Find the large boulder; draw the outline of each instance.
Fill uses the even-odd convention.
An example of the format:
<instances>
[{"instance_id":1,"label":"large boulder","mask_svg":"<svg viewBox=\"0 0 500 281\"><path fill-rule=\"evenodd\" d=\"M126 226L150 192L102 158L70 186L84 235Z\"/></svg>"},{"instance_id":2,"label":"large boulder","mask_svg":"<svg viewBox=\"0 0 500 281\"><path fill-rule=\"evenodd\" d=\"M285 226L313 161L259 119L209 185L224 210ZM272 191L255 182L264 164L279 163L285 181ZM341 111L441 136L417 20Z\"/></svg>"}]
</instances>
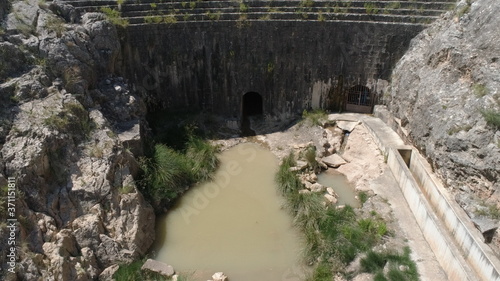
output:
<instances>
[{"instance_id":1,"label":"large boulder","mask_svg":"<svg viewBox=\"0 0 500 281\"><path fill-rule=\"evenodd\" d=\"M333 154L331 155L323 158L320 160L328 166L333 168L337 168L342 165L347 164L346 160L339 155L337 154Z\"/></svg>"}]
</instances>

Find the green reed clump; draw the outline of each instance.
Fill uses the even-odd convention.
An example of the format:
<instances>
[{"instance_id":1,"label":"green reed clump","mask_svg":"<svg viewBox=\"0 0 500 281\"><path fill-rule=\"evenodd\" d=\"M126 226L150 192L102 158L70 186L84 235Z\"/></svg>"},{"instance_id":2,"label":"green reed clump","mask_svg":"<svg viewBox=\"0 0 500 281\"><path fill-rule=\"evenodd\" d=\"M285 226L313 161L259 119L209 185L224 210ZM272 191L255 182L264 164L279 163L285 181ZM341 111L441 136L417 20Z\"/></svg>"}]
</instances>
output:
<instances>
[{"instance_id":1,"label":"green reed clump","mask_svg":"<svg viewBox=\"0 0 500 281\"><path fill-rule=\"evenodd\" d=\"M209 143L195 136L190 136L185 146L185 150L176 150L163 144L157 144L153 147L152 156L141 158L140 162L143 172L142 187L153 206L157 209L163 203L171 201L176 198L192 185L198 182L202 182L211 179L219 164L219 159L217 158L218 148L213 146Z\"/></svg>"},{"instance_id":2,"label":"green reed clump","mask_svg":"<svg viewBox=\"0 0 500 281\"><path fill-rule=\"evenodd\" d=\"M286 197L288 195L296 193L299 190L303 188L303 185L297 177L295 172L290 169L296 165L295 157L291 152L283 161L279 168L279 169L275 177L277 184L278 190L282 195Z\"/></svg>"},{"instance_id":3,"label":"green reed clump","mask_svg":"<svg viewBox=\"0 0 500 281\"><path fill-rule=\"evenodd\" d=\"M380 253L371 251L368 252L365 258L361 259L361 267L363 272L373 273L376 277L375 280L396 281L415 281L419 280L419 276L415 262L411 260L409 247L405 247L402 254L391 252L384 252ZM389 271L384 275L384 268L388 265Z\"/></svg>"},{"instance_id":4,"label":"green reed clump","mask_svg":"<svg viewBox=\"0 0 500 281\"><path fill-rule=\"evenodd\" d=\"M173 280L170 278L168 278L157 273L146 271L140 270L145 261L145 257L144 259L138 260L128 264L121 264L118 269L113 276L113 279L117 281L135 281L139 280L144 281L162 281ZM179 275L177 281L188 281L192 280L189 274L182 273L178 273Z\"/></svg>"},{"instance_id":5,"label":"green reed clump","mask_svg":"<svg viewBox=\"0 0 500 281\"><path fill-rule=\"evenodd\" d=\"M118 269L113 276L113 279L117 281L134 281L138 280L149 281L164 281L171 280L166 277L156 273L152 272L146 272L141 270L142 265L144 264L145 260L139 260L128 264L124 264L120 265Z\"/></svg>"},{"instance_id":6,"label":"green reed clump","mask_svg":"<svg viewBox=\"0 0 500 281\"><path fill-rule=\"evenodd\" d=\"M333 274L331 268L331 267L327 262L323 262L323 263L318 264L314 270L313 274L308 278L307 277L306 281L329 281L333 280Z\"/></svg>"},{"instance_id":7,"label":"green reed clump","mask_svg":"<svg viewBox=\"0 0 500 281\"><path fill-rule=\"evenodd\" d=\"M286 200L284 204L285 208L293 217L294 225L302 231L304 246L303 250L305 261L309 263L317 263L314 271L307 281L331 280L334 271L341 271L348 264L353 261L358 254L369 251L388 233L387 226L381 218L372 218L358 219L355 210L350 206L338 209L334 206L324 204L323 194L313 193L299 193L304 187L298 178L296 173L290 169L294 164L294 155L290 154L282 163L276 176L277 188ZM394 276L399 273L392 273Z\"/></svg>"},{"instance_id":8,"label":"green reed clump","mask_svg":"<svg viewBox=\"0 0 500 281\"><path fill-rule=\"evenodd\" d=\"M188 161L191 166L191 173L193 176L195 181L199 181L200 182L210 180L219 165L220 162L217 156L219 149L206 141L196 137L191 137L188 142L185 156L187 157Z\"/></svg>"}]
</instances>

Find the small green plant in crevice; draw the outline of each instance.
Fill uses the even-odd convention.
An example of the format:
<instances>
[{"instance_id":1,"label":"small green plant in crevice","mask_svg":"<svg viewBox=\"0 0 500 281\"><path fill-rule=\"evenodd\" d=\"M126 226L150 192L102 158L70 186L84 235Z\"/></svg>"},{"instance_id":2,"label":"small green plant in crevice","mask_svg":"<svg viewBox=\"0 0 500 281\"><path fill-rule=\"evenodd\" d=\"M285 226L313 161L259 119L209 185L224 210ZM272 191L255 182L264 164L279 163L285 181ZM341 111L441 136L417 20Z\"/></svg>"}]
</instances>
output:
<instances>
[{"instance_id":1,"label":"small green plant in crevice","mask_svg":"<svg viewBox=\"0 0 500 281\"><path fill-rule=\"evenodd\" d=\"M121 264L118 269L113 276L113 279L117 281L134 281L138 280L151 281L165 281L170 280L165 277L156 273L142 271L141 268L145 261L143 260L138 260L128 264Z\"/></svg>"},{"instance_id":2,"label":"small green plant in crevice","mask_svg":"<svg viewBox=\"0 0 500 281\"><path fill-rule=\"evenodd\" d=\"M103 157L104 155L104 149L97 144L95 144L91 146L89 152L89 156L95 158L99 158L99 159Z\"/></svg>"},{"instance_id":3,"label":"small green plant in crevice","mask_svg":"<svg viewBox=\"0 0 500 281\"><path fill-rule=\"evenodd\" d=\"M500 111L492 109L486 109L480 111L483 117L487 122L490 125L496 128L496 129L500 129Z\"/></svg>"},{"instance_id":4,"label":"small green plant in crevice","mask_svg":"<svg viewBox=\"0 0 500 281\"><path fill-rule=\"evenodd\" d=\"M388 2L390 3L386 5L386 8L389 9L400 9L401 7L401 3L398 1L390 1L392 2Z\"/></svg>"},{"instance_id":5,"label":"small green plant in crevice","mask_svg":"<svg viewBox=\"0 0 500 281\"><path fill-rule=\"evenodd\" d=\"M209 20L216 21L218 21L219 20L221 16L221 12L220 11L213 13L212 13L209 11L207 11L206 14Z\"/></svg>"},{"instance_id":6,"label":"small green plant in crevice","mask_svg":"<svg viewBox=\"0 0 500 281\"><path fill-rule=\"evenodd\" d=\"M142 265L144 264L146 259L145 258L132 262L128 264L121 264L118 269L113 276L113 279L117 281L168 281L173 280L154 272L146 271L141 270ZM177 280L180 281L194 281L191 277L192 274L187 274L182 272L180 273L175 273L178 275Z\"/></svg>"},{"instance_id":7,"label":"small green plant in crevice","mask_svg":"<svg viewBox=\"0 0 500 281\"><path fill-rule=\"evenodd\" d=\"M318 21L323 22L326 20L326 19L322 12L319 12L318 15Z\"/></svg>"},{"instance_id":8,"label":"small green plant in crevice","mask_svg":"<svg viewBox=\"0 0 500 281\"><path fill-rule=\"evenodd\" d=\"M248 12L249 7L245 3L241 2L239 7L239 11L242 13L244 13Z\"/></svg>"},{"instance_id":9,"label":"small green plant in crevice","mask_svg":"<svg viewBox=\"0 0 500 281\"><path fill-rule=\"evenodd\" d=\"M465 5L464 5L460 7L456 10L456 15L458 18L462 18L461 17L469 12L470 12L471 4L471 0L467 0Z\"/></svg>"},{"instance_id":10,"label":"small green plant in crevice","mask_svg":"<svg viewBox=\"0 0 500 281\"><path fill-rule=\"evenodd\" d=\"M7 208L7 204L8 186L6 185L2 186L0 186L0 218L1 222L5 222L8 216Z\"/></svg>"},{"instance_id":11,"label":"small green plant in crevice","mask_svg":"<svg viewBox=\"0 0 500 281\"><path fill-rule=\"evenodd\" d=\"M310 111L304 110L302 114L302 120L303 122L307 122L312 125L315 126L322 125L322 121L327 120L328 117L326 112L324 110L318 109L316 110Z\"/></svg>"},{"instance_id":12,"label":"small green plant in crevice","mask_svg":"<svg viewBox=\"0 0 500 281\"><path fill-rule=\"evenodd\" d=\"M304 159L306 160L308 165L309 169L317 173L321 171L321 168L319 163L316 158L316 147L314 146L308 146L305 150L303 154Z\"/></svg>"},{"instance_id":13,"label":"small green plant in crevice","mask_svg":"<svg viewBox=\"0 0 500 281\"><path fill-rule=\"evenodd\" d=\"M167 24L172 24L177 23L177 19L175 15L167 15L163 17L163 22Z\"/></svg>"},{"instance_id":14,"label":"small green plant in crevice","mask_svg":"<svg viewBox=\"0 0 500 281\"><path fill-rule=\"evenodd\" d=\"M269 62L267 65L267 72L268 74L272 74L274 71L274 66L273 62Z\"/></svg>"},{"instance_id":15,"label":"small green plant in crevice","mask_svg":"<svg viewBox=\"0 0 500 281\"><path fill-rule=\"evenodd\" d=\"M44 124L50 128L57 131L70 134L74 136L82 136L86 138L90 135L91 131L95 128L95 123L91 120L87 111L81 104L71 102L63 105L63 108L59 114L50 116L44 120Z\"/></svg>"},{"instance_id":16,"label":"small green plant in crevice","mask_svg":"<svg viewBox=\"0 0 500 281\"><path fill-rule=\"evenodd\" d=\"M134 189L134 185L130 184L125 185L121 186L118 190L120 194L126 194L131 193Z\"/></svg>"},{"instance_id":17,"label":"small green plant in crevice","mask_svg":"<svg viewBox=\"0 0 500 281\"><path fill-rule=\"evenodd\" d=\"M318 264L314 269L313 273L310 277L305 280L307 281L329 281L333 280L333 273L331 269L331 266L326 262L325 262Z\"/></svg>"},{"instance_id":18,"label":"small green plant in crevice","mask_svg":"<svg viewBox=\"0 0 500 281\"><path fill-rule=\"evenodd\" d=\"M476 215L481 216L489 217L495 219L500 219L500 210L496 205L490 204L484 202L479 205L481 206L477 208L475 212Z\"/></svg>"},{"instance_id":19,"label":"small green plant in crevice","mask_svg":"<svg viewBox=\"0 0 500 281\"><path fill-rule=\"evenodd\" d=\"M367 201L369 197L368 193L364 191L360 191L358 194L359 202L360 200L361 204L363 204Z\"/></svg>"},{"instance_id":20,"label":"small green plant in crevice","mask_svg":"<svg viewBox=\"0 0 500 281\"><path fill-rule=\"evenodd\" d=\"M343 11L339 5L337 4L336 3L333 9L333 12L336 13L342 13Z\"/></svg>"},{"instance_id":21,"label":"small green plant in crevice","mask_svg":"<svg viewBox=\"0 0 500 281\"><path fill-rule=\"evenodd\" d=\"M51 31L55 32L57 37L61 37L64 31L66 31L65 23L61 18L53 16L52 16L50 17L49 17L46 23L46 28Z\"/></svg>"},{"instance_id":22,"label":"small green plant in crevice","mask_svg":"<svg viewBox=\"0 0 500 281\"><path fill-rule=\"evenodd\" d=\"M452 135L457 133L461 131L465 131L466 132L470 131L473 127L471 125L465 124L464 125L458 126L454 126L447 131L448 136L449 135Z\"/></svg>"},{"instance_id":23,"label":"small green plant in crevice","mask_svg":"<svg viewBox=\"0 0 500 281\"><path fill-rule=\"evenodd\" d=\"M315 3L311 0L303 0L300 2L300 6L303 7L307 7L309 8L313 6L314 4Z\"/></svg>"},{"instance_id":24,"label":"small green plant in crevice","mask_svg":"<svg viewBox=\"0 0 500 281\"><path fill-rule=\"evenodd\" d=\"M163 17L159 15L149 15L144 17L144 22L150 24L158 24L163 22Z\"/></svg>"},{"instance_id":25,"label":"small green plant in crevice","mask_svg":"<svg viewBox=\"0 0 500 281\"><path fill-rule=\"evenodd\" d=\"M474 95L479 98L483 97L488 94L488 90L486 86L482 84L474 84L472 87Z\"/></svg>"},{"instance_id":26,"label":"small green plant in crevice","mask_svg":"<svg viewBox=\"0 0 500 281\"><path fill-rule=\"evenodd\" d=\"M110 7L102 7L101 6L100 11L105 14L106 18L113 24L124 28L128 26L129 25L129 21L121 16L121 12L118 10L114 9Z\"/></svg>"},{"instance_id":27,"label":"small green plant in crevice","mask_svg":"<svg viewBox=\"0 0 500 281\"><path fill-rule=\"evenodd\" d=\"M364 6L365 9L367 14L377 14L379 11L378 6L377 8L376 4L372 3L365 3Z\"/></svg>"},{"instance_id":28,"label":"small green plant in crevice","mask_svg":"<svg viewBox=\"0 0 500 281\"><path fill-rule=\"evenodd\" d=\"M402 254L390 252L384 252L380 253L372 251L368 252L365 258L361 259L360 263L363 272L373 273L375 276L374 280L399 281L419 281L419 276L415 262L411 260L409 247L405 247ZM385 272L384 268L388 267L388 271Z\"/></svg>"}]
</instances>

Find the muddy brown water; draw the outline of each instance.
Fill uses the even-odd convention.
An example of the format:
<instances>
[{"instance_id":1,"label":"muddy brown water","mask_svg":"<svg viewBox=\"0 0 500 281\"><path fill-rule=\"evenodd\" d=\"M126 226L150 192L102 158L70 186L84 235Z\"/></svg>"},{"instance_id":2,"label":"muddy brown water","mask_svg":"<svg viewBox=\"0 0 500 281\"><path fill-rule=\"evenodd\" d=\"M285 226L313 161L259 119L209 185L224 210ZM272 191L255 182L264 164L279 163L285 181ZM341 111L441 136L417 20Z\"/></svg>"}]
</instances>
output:
<instances>
[{"instance_id":1,"label":"muddy brown water","mask_svg":"<svg viewBox=\"0 0 500 281\"><path fill-rule=\"evenodd\" d=\"M333 190L339 195L337 205L349 205L356 208L360 207L360 203L356 196L356 192L355 190L344 175L332 169L328 169L327 171L323 172L318 175L318 182L324 186L333 188Z\"/></svg>"},{"instance_id":2,"label":"muddy brown water","mask_svg":"<svg viewBox=\"0 0 500 281\"><path fill-rule=\"evenodd\" d=\"M215 180L195 187L185 194L167 215L159 219L157 232L156 259L172 265L176 271L191 274L194 280L208 280L213 273L222 271L233 281L293 281L304 280L301 258L302 241L298 232L292 225L292 217L282 208L283 200L276 190L274 179L278 166L278 159L269 151L257 145L246 143L232 148L220 154L221 165L215 176Z\"/></svg>"}]
</instances>

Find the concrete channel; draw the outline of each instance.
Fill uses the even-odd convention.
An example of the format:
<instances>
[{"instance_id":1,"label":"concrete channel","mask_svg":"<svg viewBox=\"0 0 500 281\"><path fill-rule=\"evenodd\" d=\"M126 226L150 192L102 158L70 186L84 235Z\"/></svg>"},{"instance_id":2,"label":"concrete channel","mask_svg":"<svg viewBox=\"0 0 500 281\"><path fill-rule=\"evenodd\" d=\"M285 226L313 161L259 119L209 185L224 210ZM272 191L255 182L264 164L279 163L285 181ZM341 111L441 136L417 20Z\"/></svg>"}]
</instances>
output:
<instances>
[{"instance_id":1,"label":"concrete channel","mask_svg":"<svg viewBox=\"0 0 500 281\"><path fill-rule=\"evenodd\" d=\"M433 173L431 167L415 148L406 144L398 134L379 118L366 115L354 115L350 118L357 118L370 133L379 148L385 155L387 163L403 194L424 236L449 280L477 280L500 281L500 262L491 249L484 243L482 234L476 229L465 213L449 195L440 181ZM375 116L379 116L388 121L386 113L381 109L375 108Z\"/></svg>"}]
</instances>

